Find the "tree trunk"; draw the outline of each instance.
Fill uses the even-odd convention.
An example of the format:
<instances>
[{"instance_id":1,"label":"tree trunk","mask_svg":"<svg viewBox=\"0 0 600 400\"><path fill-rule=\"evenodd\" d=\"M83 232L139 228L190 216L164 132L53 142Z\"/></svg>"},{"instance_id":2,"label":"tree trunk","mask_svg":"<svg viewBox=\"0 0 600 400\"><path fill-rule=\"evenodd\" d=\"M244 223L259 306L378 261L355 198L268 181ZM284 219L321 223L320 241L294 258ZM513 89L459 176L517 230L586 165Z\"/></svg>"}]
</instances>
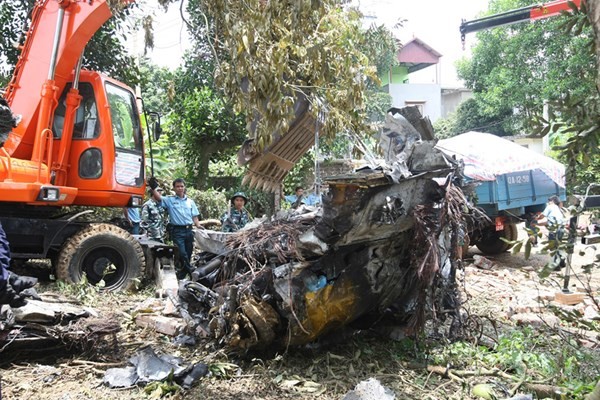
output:
<instances>
[{"instance_id":1,"label":"tree trunk","mask_svg":"<svg viewBox=\"0 0 600 400\"><path fill-rule=\"evenodd\" d=\"M600 0L587 0L588 11L588 15L590 19L594 31L595 37L595 45L597 64L598 73L597 74L596 81L598 90L600 91Z\"/></svg>"},{"instance_id":2,"label":"tree trunk","mask_svg":"<svg viewBox=\"0 0 600 400\"><path fill-rule=\"evenodd\" d=\"M196 173L194 181L197 189L203 190L210 186L209 177L209 164L210 160L214 154L220 151L227 149L232 146L227 142L220 142L218 143L213 143L205 145L199 153L198 162L199 160L199 165L193 166Z\"/></svg>"},{"instance_id":3,"label":"tree trunk","mask_svg":"<svg viewBox=\"0 0 600 400\"><path fill-rule=\"evenodd\" d=\"M196 168L195 187L200 190L204 190L208 187L209 169L209 162L212 155L214 151L203 151L199 157L199 165L195 166Z\"/></svg>"}]
</instances>

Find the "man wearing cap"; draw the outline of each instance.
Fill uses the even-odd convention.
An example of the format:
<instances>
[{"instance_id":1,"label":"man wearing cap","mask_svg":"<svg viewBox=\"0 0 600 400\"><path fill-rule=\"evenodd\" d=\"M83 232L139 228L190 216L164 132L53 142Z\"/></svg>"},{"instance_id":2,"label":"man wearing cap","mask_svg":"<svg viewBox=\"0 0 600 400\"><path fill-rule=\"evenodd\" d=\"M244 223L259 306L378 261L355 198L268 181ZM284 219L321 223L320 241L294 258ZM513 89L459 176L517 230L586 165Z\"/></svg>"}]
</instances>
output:
<instances>
[{"instance_id":1,"label":"man wearing cap","mask_svg":"<svg viewBox=\"0 0 600 400\"><path fill-rule=\"evenodd\" d=\"M176 195L166 196L162 196L160 192L156 190L158 187L158 183L155 179L151 178L149 184L154 198L160 206L166 209L168 213L170 221L169 225L171 230L173 243L178 247L180 262L183 267L177 274L179 279L184 278L186 274L191 274L192 270L191 263L191 258L193 250L194 236L192 229L194 227L204 229L200 224L200 213L194 201L185 195L185 182L183 178L178 178L173 181L173 189Z\"/></svg>"},{"instance_id":2,"label":"man wearing cap","mask_svg":"<svg viewBox=\"0 0 600 400\"><path fill-rule=\"evenodd\" d=\"M245 204L247 203L247 198L244 192L237 192L230 199L231 202L229 210L221 217L222 227L222 232L235 232L242 228L251 220L251 216L245 208Z\"/></svg>"},{"instance_id":3,"label":"man wearing cap","mask_svg":"<svg viewBox=\"0 0 600 400\"><path fill-rule=\"evenodd\" d=\"M165 231L164 210L159 204L154 197L150 197L150 199L145 202L142 207L140 226L146 230L146 234L149 239L164 242ZM155 190L162 195L163 189L159 187Z\"/></svg>"}]
</instances>

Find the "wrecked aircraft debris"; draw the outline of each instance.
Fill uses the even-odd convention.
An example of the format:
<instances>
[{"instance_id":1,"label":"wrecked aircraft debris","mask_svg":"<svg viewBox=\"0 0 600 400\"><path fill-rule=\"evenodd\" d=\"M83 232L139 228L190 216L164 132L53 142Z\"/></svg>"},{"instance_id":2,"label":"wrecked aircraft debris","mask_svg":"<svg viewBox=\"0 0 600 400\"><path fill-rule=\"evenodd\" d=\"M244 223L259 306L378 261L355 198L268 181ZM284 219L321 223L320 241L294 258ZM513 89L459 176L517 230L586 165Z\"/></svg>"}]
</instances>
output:
<instances>
[{"instance_id":1,"label":"wrecked aircraft debris","mask_svg":"<svg viewBox=\"0 0 600 400\"><path fill-rule=\"evenodd\" d=\"M103 346L114 346L116 342L116 334L121 330L118 322L111 318L100 318L94 310L69 303L69 299L49 293L41 293L41 300L28 300L26 305L18 308L12 308L7 305L0 306L0 364L8 364L16 359L20 360L37 357L63 355L71 353L82 353L95 351Z\"/></svg>"},{"instance_id":2,"label":"wrecked aircraft debris","mask_svg":"<svg viewBox=\"0 0 600 400\"><path fill-rule=\"evenodd\" d=\"M165 354L158 354L149 346L145 346L129 359L130 366L122 368L111 368L105 371L104 384L111 388L124 388L131 387L135 385L143 385L153 382L159 382L164 380L171 376L173 380L180 384L186 389L190 389L198 379L208 374L208 368L207 364L201 363L192 364L185 361L181 358L172 356Z\"/></svg>"},{"instance_id":3,"label":"wrecked aircraft debris","mask_svg":"<svg viewBox=\"0 0 600 400\"><path fill-rule=\"evenodd\" d=\"M276 346L299 345L313 341L344 326L368 328L385 318L414 332L422 328L426 319L434 316L442 318L459 307L454 280L457 263L458 232L470 208L459 186L461 173L459 164L435 148L435 141L422 141L416 130L407 130L406 118L399 123L398 112L390 112L382 141L387 143L388 163L381 168L365 168L353 174L327 178L328 192L324 194L322 207L317 209L307 207L284 214L259 226L224 235L216 232L198 232L195 239L204 251L197 262L192 281L182 281L179 292L180 309L190 328L198 335L210 335L224 345L242 350L272 348Z\"/></svg>"}]
</instances>

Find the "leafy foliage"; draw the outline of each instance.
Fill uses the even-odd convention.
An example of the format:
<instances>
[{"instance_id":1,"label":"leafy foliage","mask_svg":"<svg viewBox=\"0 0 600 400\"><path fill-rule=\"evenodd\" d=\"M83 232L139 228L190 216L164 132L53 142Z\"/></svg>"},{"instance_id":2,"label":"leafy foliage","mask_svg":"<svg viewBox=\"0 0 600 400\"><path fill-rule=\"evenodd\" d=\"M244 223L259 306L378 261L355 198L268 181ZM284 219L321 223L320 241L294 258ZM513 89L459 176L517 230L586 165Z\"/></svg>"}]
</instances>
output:
<instances>
[{"instance_id":1,"label":"leafy foliage","mask_svg":"<svg viewBox=\"0 0 600 400\"><path fill-rule=\"evenodd\" d=\"M382 76L387 73L392 67L398 63L397 57L397 53L399 49L399 43L392 32L384 26L371 25L367 30L363 32L364 37L360 49L366 56L370 65L376 68L377 76ZM365 114L367 119L372 125L381 124L384 122L386 114L392 103L392 99L388 92L381 89L379 80L368 78L365 93Z\"/></svg>"},{"instance_id":2,"label":"leafy foliage","mask_svg":"<svg viewBox=\"0 0 600 400\"><path fill-rule=\"evenodd\" d=\"M504 133L520 132L531 133L533 117L541 115L544 101L554 101L563 99L566 94L579 99L591 96L594 91L594 57L589 51L591 29L584 27L573 35L565 35L563 26L568 17L556 17L527 24L517 24L483 31L478 34L479 43L474 47L472 59L459 62L457 66L459 77L463 79L468 87L474 90L476 103L479 109L479 114L500 122L515 109L514 126ZM526 6L532 3L527 0L492 0L490 4L490 14Z\"/></svg>"},{"instance_id":3,"label":"leafy foliage","mask_svg":"<svg viewBox=\"0 0 600 400\"><path fill-rule=\"evenodd\" d=\"M598 162L600 158L600 126L598 122L600 118L600 95L595 84L598 79L598 61L594 57L594 41L592 33L592 28L585 1L579 10L573 6L573 12L561 27L567 36L576 38L581 41L583 48L580 54L573 54L575 59L582 58L591 59L586 73L580 75L582 83L581 88L588 86L589 90L570 89L564 96L555 100L551 103L552 113L548 121L542 117L534 118L533 124L536 131L543 135L550 133L559 134L562 138L561 143L553 148L561 153L563 159L568 164L567 177L573 185L584 187L591 183L600 182L600 174L598 170Z\"/></svg>"},{"instance_id":4,"label":"leafy foliage","mask_svg":"<svg viewBox=\"0 0 600 400\"><path fill-rule=\"evenodd\" d=\"M489 114L485 114L485 109L477 98L473 98L463 101L454 113L444 119L435 122L434 129L438 137L443 138L452 137L470 131L479 131L494 134L500 136L504 136L511 135L514 131L513 124L514 118L512 114L512 110L507 109L503 111L497 110Z\"/></svg>"},{"instance_id":5,"label":"leafy foliage","mask_svg":"<svg viewBox=\"0 0 600 400\"><path fill-rule=\"evenodd\" d=\"M233 100L234 111L245 112L247 125L256 124L255 135L258 147L262 148L270 143L274 134L284 134L294 117L294 105L297 97L306 96L313 106L312 111L316 113L326 111L324 134L332 136L346 128L361 132L364 120L364 90L367 76L374 76L374 68L369 67L367 57L358 49L364 38L360 33L359 13L344 11L337 0L305 2L252 0L241 3L233 0L199 0L195 14L208 15L209 29L203 32L210 37L209 45L217 58L217 82Z\"/></svg>"},{"instance_id":6,"label":"leafy foliage","mask_svg":"<svg viewBox=\"0 0 600 400\"><path fill-rule=\"evenodd\" d=\"M16 0L14 1L5 1L0 4L0 27L1 31L0 38L0 83L3 86L7 84L13 67L19 55L19 49L14 45L18 42L20 34L23 30L24 23L26 20L28 11L34 3L30 0Z\"/></svg>"},{"instance_id":7,"label":"leafy foliage","mask_svg":"<svg viewBox=\"0 0 600 400\"><path fill-rule=\"evenodd\" d=\"M202 188L206 187L208 183L208 166L211 158L222 156L222 152L240 144L245 136L244 126L241 117L234 114L226 101L219 94L209 87L196 87L187 92L183 92L178 95L177 101L173 103L174 112L169 115L169 126L172 130L172 137L177 140L182 153L183 159L188 171L188 177L194 180L197 187Z\"/></svg>"},{"instance_id":8,"label":"leafy foliage","mask_svg":"<svg viewBox=\"0 0 600 400\"><path fill-rule=\"evenodd\" d=\"M479 368L495 368L515 374L526 381L533 381L540 379L547 381L555 381L561 386L568 388L572 391L578 391L584 388L588 391L590 382L594 382L599 371L597 365L598 355L592 351L587 350L571 343L565 343L558 337L551 338L550 332L540 332L541 328L524 327L503 333L498 339L498 342L494 349L458 342L431 350L434 362L443 365L452 365L459 368L470 363L476 363Z\"/></svg>"},{"instance_id":9,"label":"leafy foliage","mask_svg":"<svg viewBox=\"0 0 600 400\"><path fill-rule=\"evenodd\" d=\"M102 297L107 295L111 296L113 294L102 291L102 289L105 285L104 279L100 280L95 286L89 283L86 275L84 274L78 283L69 283L62 281L57 281L57 289L64 294L74 297L83 304L87 306L93 306L97 305Z\"/></svg>"},{"instance_id":10,"label":"leafy foliage","mask_svg":"<svg viewBox=\"0 0 600 400\"><path fill-rule=\"evenodd\" d=\"M231 169L225 162L244 138L244 123L256 122L265 136L280 133L289 121L279 117L285 115L290 116L290 107L298 93L305 93L314 101L318 96L322 106L323 96L333 96L337 101L344 101L344 113L335 110L336 104L328 103L328 125L332 110L347 120L349 113L358 118L355 105L338 97L339 93L350 94L342 79L349 79L350 75L356 80L350 87L354 92L358 88L367 90L364 94L369 100L365 112L360 112L362 123L366 114L372 122L382 120L391 103L390 95L380 92L376 75L367 75L362 72L369 70L386 71L394 64L398 45L391 32L383 27L373 26L364 32L358 25L357 13L348 20L333 21L333 15L348 17L334 1L310 6L293 4L304 14L291 17L283 9L285 3L259 4L255 13L241 13L244 6L222 1L217 4L206 5L203 0L193 0L188 3L188 27L194 40L194 50L185 57L185 66L168 77L157 77L159 82L165 78L170 82L168 106L171 112L166 120L173 148L178 149L187 169L186 177L201 189L210 184L208 163L219 163L218 175L239 176L243 171L225 172ZM368 62L364 55L368 55L373 68L368 69L363 65L355 66L358 58L364 65ZM348 51L341 46L350 42L361 51ZM324 32L325 27L335 28L339 25L346 29L339 32ZM318 63L327 64L325 72L315 69ZM275 96L278 100L267 104L265 96ZM214 14L218 9L228 13L226 17ZM243 91L238 85L243 81L249 85ZM246 115L235 113L233 109L243 110ZM225 97L235 97L230 104ZM216 67L217 85L213 80ZM301 27L294 25L302 19ZM248 40L249 29L253 36ZM224 83L225 94L220 90Z\"/></svg>"}]
</instances>

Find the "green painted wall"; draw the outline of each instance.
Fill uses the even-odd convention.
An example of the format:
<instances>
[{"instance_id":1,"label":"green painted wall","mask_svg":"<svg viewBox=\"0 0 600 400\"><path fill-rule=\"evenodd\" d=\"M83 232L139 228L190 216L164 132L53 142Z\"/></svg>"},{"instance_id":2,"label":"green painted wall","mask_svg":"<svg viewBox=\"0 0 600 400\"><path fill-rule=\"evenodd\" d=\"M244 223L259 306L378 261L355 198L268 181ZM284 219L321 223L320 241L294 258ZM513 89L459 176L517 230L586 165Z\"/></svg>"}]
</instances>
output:
<instances>
[{"instance_id":1,"label":"green painted wall","mask_svg":"<svg viewBox=\"0 0 600 400\"><path fill-rule=\"evenodd\" d=\"M408 67L404 66L393 66L391 72L391 84L399 84L408 83ZM381 82L383 86L390 84L390 74L388 73L381 77Z\"/></svg>"}]
</instances>

